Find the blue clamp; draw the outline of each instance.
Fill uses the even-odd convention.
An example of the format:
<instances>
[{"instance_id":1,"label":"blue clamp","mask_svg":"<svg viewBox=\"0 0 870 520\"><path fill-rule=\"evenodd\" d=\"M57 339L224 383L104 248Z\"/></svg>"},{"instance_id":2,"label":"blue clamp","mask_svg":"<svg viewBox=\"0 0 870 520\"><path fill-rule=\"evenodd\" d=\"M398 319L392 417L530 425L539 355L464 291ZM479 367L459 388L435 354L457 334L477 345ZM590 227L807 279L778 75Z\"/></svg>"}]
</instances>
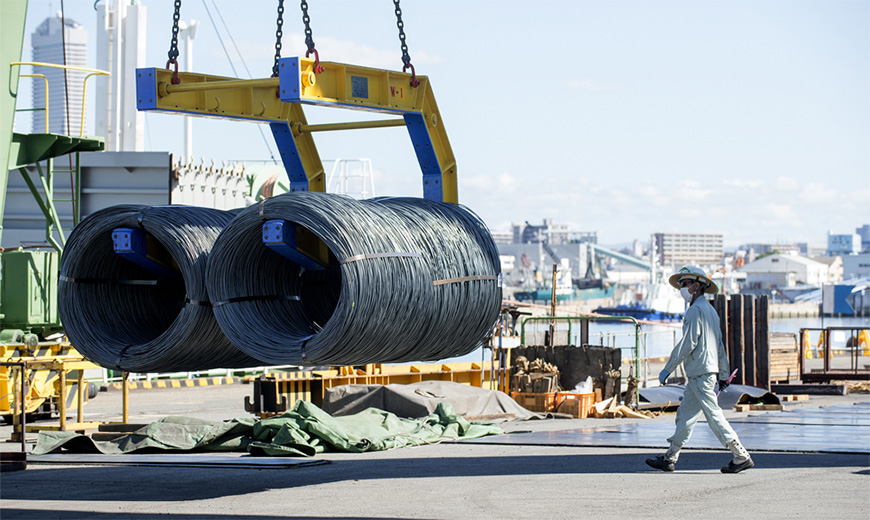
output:
<instances>
[{"instance_id":1,"label":"blue clamp","mask_svg":"<svg viewBox=\"0 0 870 520\"><path fill-rule=\"evenodd\" d=\"M296 226L282 219L267 220L262 227L262 242L268 247L302 267L308 270L322 270L327 267L319 263L303 252L298 249Z\"/></svg>"},{"instance_id":2,"label":"blue clamp","mask_svg":"<svg viewBox=\"0 0 870 520\"><path fill-rule=\"evenodd\" d=\"M159 276L166 276L173 277L179 275L178 271L174 270L155 260L148 254L146 233L143 229L135 228L115 228L112 233L114 252L129 261Z\"/></svg>"}]
</instances>

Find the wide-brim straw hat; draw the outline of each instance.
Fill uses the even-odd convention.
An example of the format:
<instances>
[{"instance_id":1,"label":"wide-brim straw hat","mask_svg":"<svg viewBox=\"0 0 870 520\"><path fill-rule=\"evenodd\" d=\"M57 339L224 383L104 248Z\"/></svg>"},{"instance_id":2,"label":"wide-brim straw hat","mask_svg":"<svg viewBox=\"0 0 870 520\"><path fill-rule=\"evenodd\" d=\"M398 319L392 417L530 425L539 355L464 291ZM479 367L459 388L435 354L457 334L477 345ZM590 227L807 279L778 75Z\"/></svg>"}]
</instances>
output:
<instances>
[{"instance_id":1,"label":"wide-brim straw hat","mask_svg":"<svg viewBox=\"0 0 870 520\"><path fill-rule=\"evenodd\" d=\"M681 269L669 277L669 284L673 287L679 290L680 288L680 281L687 279L694 279L706 284L704 292L707 294L716 294L718 291L718 286L710 279L702 268L695 266L683 266Z\"/></svg>"}]
</instances>

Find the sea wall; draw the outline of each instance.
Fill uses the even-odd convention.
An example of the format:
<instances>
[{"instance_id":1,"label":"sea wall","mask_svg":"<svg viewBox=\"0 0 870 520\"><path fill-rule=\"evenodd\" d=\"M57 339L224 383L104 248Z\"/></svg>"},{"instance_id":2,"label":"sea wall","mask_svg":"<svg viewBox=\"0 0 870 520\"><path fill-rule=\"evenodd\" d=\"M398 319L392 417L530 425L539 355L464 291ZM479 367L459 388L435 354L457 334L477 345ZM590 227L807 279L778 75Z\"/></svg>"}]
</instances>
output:
<instances>
[{"instance_id":1,"label":"sea wall","mask_svg":"<svg viewBox=\"0 0 870 520\"><path fill-rule=\"evenodd\" d=\"M769 318L776 319L787 318L815 317L819 316L819 305L814 303L793 303L789 304L769 304Z\"/></svg>"}]
</instances>

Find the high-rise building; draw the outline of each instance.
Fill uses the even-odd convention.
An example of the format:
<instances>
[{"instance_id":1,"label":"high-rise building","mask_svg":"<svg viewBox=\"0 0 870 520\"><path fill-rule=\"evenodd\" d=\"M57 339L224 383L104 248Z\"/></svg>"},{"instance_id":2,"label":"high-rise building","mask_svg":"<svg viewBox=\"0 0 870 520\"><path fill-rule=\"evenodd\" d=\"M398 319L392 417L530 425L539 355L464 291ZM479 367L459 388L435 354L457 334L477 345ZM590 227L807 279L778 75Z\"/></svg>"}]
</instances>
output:
<instances>
[{"instance_id":1,"label":"high-rise building","mask_svg":"<svg viewBox=\"0 0 870 520\"><path fill-rule=\"evenodd\" d=\"M60 69L36 66L34 72L38 74L44 74L48 80L48 131L45 127L45 114L41 111L33 111L32 133L40 133L46 132L78 136L82 128L87 128L87 121L82 119L84 82L87 72L67 70ZM32 54L32 61L79 67L87 67L87 30L80 24L68 18L63 20L59 12L56 17L48 18L37 27L31 36ZM35 78L33 85L33 108L45 107L45 85L41 78Z\"/></svg>"},{"instance_id":2,"label":"high-rise building","mask_svg":"<svg viewBox=\"0 0 870 520\"><path fill-rule=\"evenodd\" d=\"M659 265L678 268L683 265L708 265L721 263L724 255L723 238L721 234L656 233L654 233L653 238L653 250L657 256Z\"/></svg>"}]
</instances>

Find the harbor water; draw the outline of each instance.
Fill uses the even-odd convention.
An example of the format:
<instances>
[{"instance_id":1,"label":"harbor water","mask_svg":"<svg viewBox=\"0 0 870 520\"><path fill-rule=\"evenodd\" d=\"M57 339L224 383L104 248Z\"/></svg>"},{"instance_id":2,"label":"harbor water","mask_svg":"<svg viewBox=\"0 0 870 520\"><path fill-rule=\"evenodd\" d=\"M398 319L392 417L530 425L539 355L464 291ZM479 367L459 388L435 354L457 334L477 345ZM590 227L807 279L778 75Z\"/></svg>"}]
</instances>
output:
<instances>
[{"instance_id":1,"label":"harbor water","mask_svg":"<svg viewBox=\"0 0 870 520\"><path fill-rule=\"evenodd\" d=\"M682 331L681 322L672 322L652 323L641 323L637 341L641 358L661 358L669 356L675 344L679 341ZM635 328L633 324L612 322L590 322L589 333L589 344L621 348L624 360L634 357L635 343ZM829 318L814 317L804 318L771 319L769 323L770 332L799 334L801 328L815 329L827 327L850 327L863 328L870 327L870 318L847 317ZM489 349L481 348L467 355L442 361L446 363L455 362L473 362L490 359L492 355ZM550 326L545 322L539 322L527 328L527 336L534 339L536 331L539 337ZM579 345L579 326L575 323L571 330L570 344ZM508 347L519 345L519 337L503 337L501 346ZM568 329L566 323L558 323L556 337L566 337ZM815 345L820 335L816 330L810 333L810 341ZM845 346L833 344L835 348ZM498 347L498 337L494 344ZM527 341L529 345L536 341Z\"/></svg>"}]
</instances>

